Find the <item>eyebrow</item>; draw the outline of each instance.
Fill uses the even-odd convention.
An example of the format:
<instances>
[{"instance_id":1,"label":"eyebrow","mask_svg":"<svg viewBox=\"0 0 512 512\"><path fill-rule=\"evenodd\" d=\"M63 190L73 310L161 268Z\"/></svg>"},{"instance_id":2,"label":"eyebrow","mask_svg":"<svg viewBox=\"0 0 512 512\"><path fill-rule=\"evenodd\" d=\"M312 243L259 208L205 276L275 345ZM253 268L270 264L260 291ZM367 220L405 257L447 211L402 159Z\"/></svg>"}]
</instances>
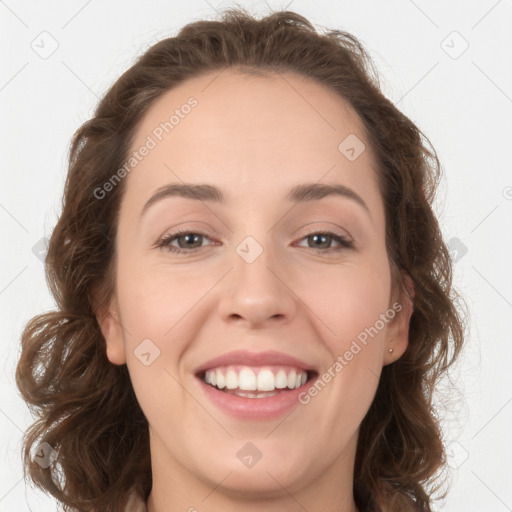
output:
<instances>
[{"instance_id":1,"label":"eyebrow","mask_svg":"<svg viewBox=\"0 0 512 512\"><path fill-rule=\"evenodd\" d=\"M165 198L172 197L180 197L194 200L215 202L221 204L226 204L227 200L225 194L215 186L207 184L200 184L182 183L180 184L171 184L160 187L156 191L148 200L144 205L141 212L141 217L155 203ZM370 214L370 210L362 198L353 190L341 184L336 184L306 183L294 187L289 191L285 198L288 202L298 203L304 201L310 201L319 200L329 196L335 196L344 197L352 200L361 206Z\"/></svg>"}]
</instances>

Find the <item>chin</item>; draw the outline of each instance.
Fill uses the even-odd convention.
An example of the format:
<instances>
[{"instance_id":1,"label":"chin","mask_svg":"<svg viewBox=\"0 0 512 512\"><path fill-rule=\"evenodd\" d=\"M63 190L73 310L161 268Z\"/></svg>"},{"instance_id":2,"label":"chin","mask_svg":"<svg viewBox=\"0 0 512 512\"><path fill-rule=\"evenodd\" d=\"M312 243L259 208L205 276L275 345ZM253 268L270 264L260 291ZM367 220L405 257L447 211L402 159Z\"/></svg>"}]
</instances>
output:
<instances>
[{"instance_id":1,"label":"chin","mask_svg":"<svg viewBox=\"0 0 512 512\"><path fill-rule=\"evenodd\" d=\"M236 457L222 460L221 462L211 466L207 469L203 467L203 474L213 487L217 486L222 482L223 493L234 496L245 496L248 500L259 499L264 495L267 497L282 496L283 488L299 490L306 484L307 474L311 467L304 464L292 456L284 457L272 451L271 456L262 455L260 459L247 466ZM208 458L202 458L202 464L206 460L215 460L215 454Z\"/></svg>"},{"instance_id":2,"label":"chin","mask_svg":"<svg viewBox=\"0 0 512 512\"><path fill-rule=\"evenodd\" d=\"M298 476L296 472L293 468L280 468L279 472L266 467L261 466L259 469L253 468L247 470L235 469L231 469L232 472L227 471L224 475L229 475L222 482L222 493L234 497L243 497L248 501L254 501L264 498L271 498L281 496L283 492L283 487L287 489L294 487ZM218 474L209 476L217 478L215 485L219 485Z\"/></svg>"}]
</instances>

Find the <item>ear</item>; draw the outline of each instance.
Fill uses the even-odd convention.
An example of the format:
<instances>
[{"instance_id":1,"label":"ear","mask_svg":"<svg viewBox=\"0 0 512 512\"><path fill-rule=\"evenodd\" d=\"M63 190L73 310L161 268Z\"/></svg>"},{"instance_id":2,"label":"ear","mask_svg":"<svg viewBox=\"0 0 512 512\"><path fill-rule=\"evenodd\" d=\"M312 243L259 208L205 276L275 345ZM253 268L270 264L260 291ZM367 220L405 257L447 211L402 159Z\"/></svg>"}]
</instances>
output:
<instances>
[{"instance_id":1,"label":"ear","mask_svg":"<svg viewBox=\"0 0 512 512\"><path fill-rule=\"evenodd\" d=\"M121 324L119 320L119 315L117 303L115 299L112 299L111 303L106 311L105 310L97 315L97 320L106 343L106 353L110 362L117 365L121 365L126 363L126 355Z\"/></svg>"},{"instance_id":2,"label":"ear","mask_svg":"<svg viewBox=\"0 0 512 512\"><path fill-rule=\"evenodd\" d=\"M414 304L410 297L414 298L415 292L414 284L410 276L404 273L403 277L405 288L402 292L398 300L391 305L391 308L397 312L395 316L390 322L388 326L388 331L386 341L384 348L385 352L383 358L383 366L394 362L402 356L408 347L409 339L409 333L410 319L414 309ZM392 348L392 352L388 351Z\"/></svg>"}]
</instances>

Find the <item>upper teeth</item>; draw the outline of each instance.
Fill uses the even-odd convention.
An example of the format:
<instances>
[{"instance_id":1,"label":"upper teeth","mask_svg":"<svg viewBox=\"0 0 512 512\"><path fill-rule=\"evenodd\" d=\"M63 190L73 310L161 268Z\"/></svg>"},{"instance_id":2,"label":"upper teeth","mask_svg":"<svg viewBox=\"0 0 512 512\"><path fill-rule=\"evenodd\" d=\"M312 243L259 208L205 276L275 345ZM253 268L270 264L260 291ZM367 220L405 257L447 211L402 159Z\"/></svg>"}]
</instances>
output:
<instances>
[{"instance_id":1,"label":"upper teeth","mask_svg":"<svg viewBox=\"0 0 512 512\"><path fill-rule=\"evenodd\" d=\"M303 385L307 380L307 372L303 370L297 369L274 368L266 367L257 368L245 366L237 366L212 369L205 372L204 379L206 383L221 389L225 388L230 389L269 391L286 388L295 389Z\"/></svg>"}]
</instances>

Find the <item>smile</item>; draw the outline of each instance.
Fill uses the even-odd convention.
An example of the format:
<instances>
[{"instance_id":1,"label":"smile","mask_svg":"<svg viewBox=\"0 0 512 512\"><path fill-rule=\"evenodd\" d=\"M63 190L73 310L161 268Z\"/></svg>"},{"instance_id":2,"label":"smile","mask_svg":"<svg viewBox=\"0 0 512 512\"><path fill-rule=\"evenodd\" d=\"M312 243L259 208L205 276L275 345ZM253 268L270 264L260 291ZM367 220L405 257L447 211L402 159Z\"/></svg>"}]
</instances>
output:
<instances>
[{"instance_id":1,"label":"smile","mask_svg":"<svg viewBox=\"0 0 512 512\"><path fill-rule=\"evenodd\" d=\"M277 390L289 389L293 390L298 388L305 384L308 379L308 372L297 368L282 366L251 367L250 366L235 366L219 367L206 371L203 378L204 382L220 390L249 398L261 398L271 396L269 393L277 394ZM245 393L250 390L253 393Z\"/></svg>"},{"instance_id":2,"label":"smile","mask_svg":"<svg viewBox=\"0 0 512 512\"><path fill-rule=\"evenodd\" d=\"M295 407L301 404L298 397L320 375L317 368L292 355L275 351L253 352L245 350L236 350L221 355L207 361L195 368L194 373L204 399L222 412L239 419L264 420L276 418L285 414Z\"/></svg>"},{"instance_id":3,"label":"smile","mask_svg":"<svg viewBox=\"0 0 512 512\"><path fill-rule=\"evenodd\" d=\"M222 412L241 420L270 420L288 414L295 407L302 406L299 398L300 394L307 390L314 382L318 376L318 372L299 370L295 368L273 367L250 368L241 366L234 369L232 367L211 369L196 377L205 399ZM243 389L248 387L253 389Z\"/></svg>"}]
</instances>

